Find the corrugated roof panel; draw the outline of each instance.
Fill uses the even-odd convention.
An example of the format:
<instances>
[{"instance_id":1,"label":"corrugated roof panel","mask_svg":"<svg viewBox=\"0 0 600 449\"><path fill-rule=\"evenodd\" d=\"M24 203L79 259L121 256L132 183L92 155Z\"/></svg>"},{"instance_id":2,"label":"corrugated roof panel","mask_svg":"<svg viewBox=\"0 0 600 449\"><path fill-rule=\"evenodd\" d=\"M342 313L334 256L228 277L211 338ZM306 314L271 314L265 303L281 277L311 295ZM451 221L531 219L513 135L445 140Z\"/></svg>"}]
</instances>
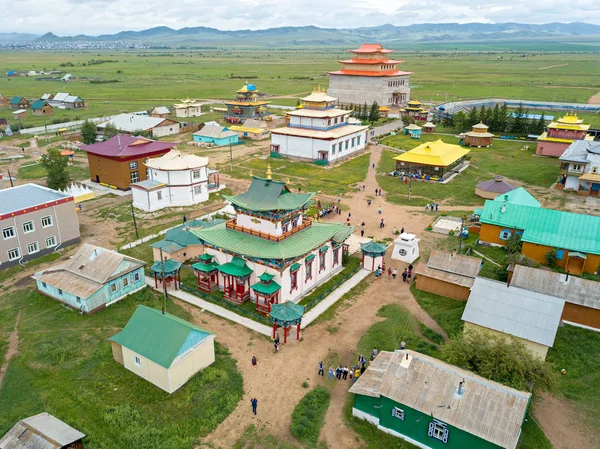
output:
<instances>
[{"instance_id":1,"label":"corrugated roof panel","mask_svg":"<svg viewBox=\"0 0 600 449\"><path fill-rule=\"evenodd\" d=\"M25 184L8 189L0 190L0 214L5 214L44 204L49 202L71 197L70 195L35 184Z\"/></svg>"}]
</instances>

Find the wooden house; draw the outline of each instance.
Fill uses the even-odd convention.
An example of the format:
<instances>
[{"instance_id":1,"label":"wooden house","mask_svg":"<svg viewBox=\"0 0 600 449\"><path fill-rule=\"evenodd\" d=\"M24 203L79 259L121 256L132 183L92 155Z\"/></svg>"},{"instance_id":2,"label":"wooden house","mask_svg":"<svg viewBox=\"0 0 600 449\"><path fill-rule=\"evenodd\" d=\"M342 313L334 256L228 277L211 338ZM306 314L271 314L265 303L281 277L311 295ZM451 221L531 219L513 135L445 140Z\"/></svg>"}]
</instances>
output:
<instances>
[{"instance_id":1,"label":"wooden house","mask_svg":"<svg viewBox=\"0 0 600 449\"><path fill-rule=\"evenodd\" d=\"M482 260L478 258L443 251L433 250L429 258L426 263L421 262L417 265L416 272L416 289L425 291L442 296L465 301L469 298L470 290L473 285L482 265Z\"/></svg>"},{"instance_id":2,"label":"wooden house","mask_svg":"<svg viewBox=\"0 0 600 449\"><path fill-rule=\"evenodd\" d=\"M482 123L480 123L473 126L471 131L465 133L463 138L464 144L473 147L491 147L494 135L488 132L488 126Z\"/></svg>"},{"instance_id":3,"label":"wooden house","mask_svg":"<svg viewBox=\"0 0 600 449\"><path fill-rule=\"evenodd\" d=\"M226 127L222 126L215 122L205 123L201 128L201 129L193 133L193 141L200 143L208 143L213 144L216 146L223 146L238 143L239 139L238 133Z\"/></svg>"},{"instance_id":4,"label":"wooden house","mask_svg":"<svg viewBox=\"0 0 600 449\"><path fill-rule=\"evenodd\" d=\"M166 312L150 308L139 304L136 310L121 332L110 338L114 360L121 364L128 370L150 382L170 394L186 383L193 375L215 362L214 341L215 335L203 329Z\"/></svg>"},{"instance_id":5,"label":"wooden house","mask_svg":"<svg viewBox=\"0 0 600 449\"><path fill-rule=\"evenodd\" d=\"M429 356L410 350L398 350L394 352L382 351L350 388L349 392L354 394L352 414L371 423L384 432L407 441L413 447L436 449L448 448L463 449L516 449L532 394L517 390L492 381Z\"/></svg>"},{"instance_id":6,"label":"wooden house","mask_svg":"<svg viewBox=\"0 0 600 449\"><path fill-rule=\"evenodd\" d=\"M9 124L8 120L4 118L0 118L0 131L5 131Z\"/></svg>"},{"instance_id":7,"label":"wooden house","mask_svg":"<svg viewBox=\"0 0 600 449\"><path fill-rule=\"evenodd\" d=\"M37 100L31 105L32 115L37 116L48 116L53 114L53 108L47 101L43 100Z\"/></svg>"},{"instance_id":8,"label":"wooden house","mask_svg":"<svg viewBox=\"0 0 600 449\"><path fill-rule=\"evenodd\" d=\"M27 109L18 109L12 112L13 119L23 119L27 118Z\"/></svg>"},{"instance_id":9,"label":"wooden house","mask_svg":"<svg viewBox=\"0 0 600 449\"><path fill-rule=\"evenodd\" d=\"M516 265L509 277L509 285L524 289L565 299L565 304L561 318L566 323L600 331L600 283L590 280L544 269Z\"/></svg>"},{"instance_id":10,"label":"wooden house","mask_svg":"<svg viewBox=\"0 0 600 449\"><path fill-rule=\"evenodd\" d=\"M560 323L565 301L561 298L516 287L494 280L478 277L475 281L468 301L462 316L464 323L464 333L474 330L487 332L494 335L509 336L515 338L522 343L536 356L545 359L548 349L553 346L557 330Z\"/></svg>"},{"instance_id":11,"label":"wooden house","mask_svg":"<svg viewBox=\"0 0 600 449\"><path fill-rule=\"evenodd\" d=\"M86 314L94 313L108 306L145 287L144 267L145 263L137 259L123 255L117 252L86 243L68 260L45 270L39 272L32 276L36 280L38 289L43 294L66 304Z\"/></svg>"},{"instance_id":12,"label":"wooden house","mask_svg":"<svg viewBox=\"0 0 600 449\"><path fill-rule=\"evenodd\" d=\"M5 449L84 449L83 441L85 435L47 412L44 412L39 414L23 419L13 426L4 437L0 438L0 448Z\"/></svg>"},{"instance_id":13,"label":"wooden house","mask_svg":"<svg viewBox=\"0 0 600 449\"><path fill-rule=\"evenodd\" d=\"M152 117L161 118L169 118L171 117L171 113L168 107L160 106L153 109L152 109L149 115Z\"/></svg>"},{"instance_id":14,"label":"wooden house","mask_svg":"<svg viewBox=\"0 0 600 449\"><path fill-rule=\"evenodd\" d=\"M15 96L11 98L9 105L11 109L15 110L26 109L30 107L30 103L28 99L24 97L16 96Z\"/></svg>"},{"instance_id":15,"label":"wooden house","mask_svg":"<svg viewBox=\"0 0 600 449\"><path fill-rule=\"evenodd\" d=\"M463 167L465 156L471 151L458 145L448 144L439 139L439 140L424 143L398 156L394 157L396 161L396 171L418 179L437 181L442 181Z\"/></svg>"}]
</instances>

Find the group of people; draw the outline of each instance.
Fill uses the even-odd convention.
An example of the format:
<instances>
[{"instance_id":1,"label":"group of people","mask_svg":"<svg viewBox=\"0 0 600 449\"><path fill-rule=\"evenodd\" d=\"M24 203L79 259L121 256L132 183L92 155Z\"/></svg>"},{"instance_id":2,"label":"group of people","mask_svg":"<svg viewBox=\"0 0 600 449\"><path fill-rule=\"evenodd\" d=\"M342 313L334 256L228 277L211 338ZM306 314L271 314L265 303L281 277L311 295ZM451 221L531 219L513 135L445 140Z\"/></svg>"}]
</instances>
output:
<instances>
[{"instance_id":1,"label":"group of people","mask_svg":"<svg viewBox=\"0 0 600 449\"><path fill-rule=\"evenodd\" d=\"M439 204L435 203L427 203L425 206L425 211L433 211L438 212L439 210Z\"/></svg>"},{"instance_id":2,"label":"group of people","mask_svg":"<svg viewBox=\"0 0 600 449\"><path fill-rule=\"evenodd\" d=\"M317 206L318 212L314 215L314 219L317 220L322 217L329 214L333 213L334 214L341 214L341 208L337 205L333 203L328 204L330 205L324 206L322 205L320 199L317 203Z\"/></svg>"},{"instance_id":3,"label":"group of people","mask_svg":"<svg viewBox=\"0 0 600 449\"><path fill-rule=\"evenodd\" d=\"M413 278L413 272L414 266L410 263L407 268L404 269L401 275L404 282L410 283L411 281L416 280L416 273ZM394 281L397 277L398 272L396 268L388 267L387 271L388 279L393 278ZM383 277L384 273L385 273L380 264L375 271L374 274L376 279Z\"/></svg>"},{"instance_id":4,"label":"group of people","mask_svg":"<svg viewBox=\"0 0 600 449\"><path fill-rule=\"evenodd\" d=\"M330 380L336 379L339 380L352 380L355 382L364 372L366 370L367 362L366 358L361 354L358 358L357 362L354 366L350 367L339 364L337 368L329 367L328 372L328 376ZM325 370L323 361L320 361L318 367L318 375L324 377ZM377 354L377 350L375 348L371 356L371 360L374 360Z\"/></svg>"}]
</instances>

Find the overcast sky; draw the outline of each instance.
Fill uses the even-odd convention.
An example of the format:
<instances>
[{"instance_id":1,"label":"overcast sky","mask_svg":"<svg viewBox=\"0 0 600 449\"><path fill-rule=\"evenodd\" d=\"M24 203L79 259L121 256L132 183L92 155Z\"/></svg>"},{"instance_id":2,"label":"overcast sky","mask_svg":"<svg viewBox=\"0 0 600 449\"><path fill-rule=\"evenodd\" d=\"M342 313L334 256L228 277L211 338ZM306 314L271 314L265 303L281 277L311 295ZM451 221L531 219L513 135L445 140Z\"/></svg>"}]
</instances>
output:
<instances>
[{"instance_id":1,"label":"overcast sky","mask_svg":"<svg viewBox=\"0 0 600 449\"><path fill-rule=\"evenodd\" d=\"M552 0L537 1L532 0L334 0L100 0L20 0L7 3L2 12L2 22L0 32L24 32L41 34L50 31L60 36L80 34L96 35L127 30L140 30L162 25L177 29L185 27L204 26L225 30L248 29L260 29L282 26L316 25L321 27L350 28L385 24L408 25L414 23L465 22L519 22L536 23L584 21L590 23L600 24L600 0L580 0L576 1Z\"/></svg>"}]
</instances>

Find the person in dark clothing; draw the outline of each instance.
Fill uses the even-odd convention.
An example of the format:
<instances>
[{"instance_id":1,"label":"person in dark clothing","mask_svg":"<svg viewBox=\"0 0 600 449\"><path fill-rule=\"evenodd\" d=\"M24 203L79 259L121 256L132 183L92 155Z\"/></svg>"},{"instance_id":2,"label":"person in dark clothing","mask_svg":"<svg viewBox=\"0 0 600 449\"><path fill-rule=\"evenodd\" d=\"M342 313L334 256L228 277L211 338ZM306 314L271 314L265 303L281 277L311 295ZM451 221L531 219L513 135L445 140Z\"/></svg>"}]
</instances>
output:
<instances>
[{"instance_id":1,"label":"person in dark clothing","mask_svg":"<svg viewBox=\"0 0 600 449\"><path fill-rule=\"evenodd\" d=\"M183 216L183 223L185 226L186 221L187 223L187 218L185 214Z\"/></svg>"},{"instance_id":2,"label":"person in dark clothing","mask_svg":"<svg viewBox=\"0 0 600 449\"><path fill-rule=\"evenodd\" d=\"M323 363L321 360L319 363L318 375L323 376L324 376L324 368Z\"/></svg>"},{"instance_id":3,"label":"person in dark clothing","mask_svg":"<svg viewBox=\"0 0 600 449\"><path fill-rule=\"evenodd\" d=\"M365 372L366 368L366 365L363 363L360 370L361 375Z\"/></svg>"},{"instance_id":4,"label":"person in dark clothing","mask_svg":"<svg viewBox=\"0 0 600 449\"><path fill-rule=\"evenodd\" d=\"M253 414L256 415L257 413L257 408L258 400L255 398L253 398L250 400Z\"/></svg>"},{"instance_id":5,"label":"person in dark clothing","mask_svg":"<svg viewBox=\"0 0 600 449\"><path fill-rule=\"evenodd\" d=\"M401 234L405 233L404 232L404 227L402 227L400 233Z\"/></svg>"},{"instance_id":6,"label":"person in dark clothing","mask_svg":"<svg viewBox=\"0 0 600 449\"><path fill-rule=\"evenodd\" d=\"M403 282L406 282L408 273L406 268L405 268L402 274Z\"/></svg>"},{"instance_id":7,"label":"person in dark clothing","mask_svg":"<svg viewBox=\"0 0 600 449\"><path fill-rule=\"evenodd\" d=\"M257 360L256 356L253 356L251 360L252 361L252 365L255 366L257 366Z\"/></svg>"}]
</instances>

